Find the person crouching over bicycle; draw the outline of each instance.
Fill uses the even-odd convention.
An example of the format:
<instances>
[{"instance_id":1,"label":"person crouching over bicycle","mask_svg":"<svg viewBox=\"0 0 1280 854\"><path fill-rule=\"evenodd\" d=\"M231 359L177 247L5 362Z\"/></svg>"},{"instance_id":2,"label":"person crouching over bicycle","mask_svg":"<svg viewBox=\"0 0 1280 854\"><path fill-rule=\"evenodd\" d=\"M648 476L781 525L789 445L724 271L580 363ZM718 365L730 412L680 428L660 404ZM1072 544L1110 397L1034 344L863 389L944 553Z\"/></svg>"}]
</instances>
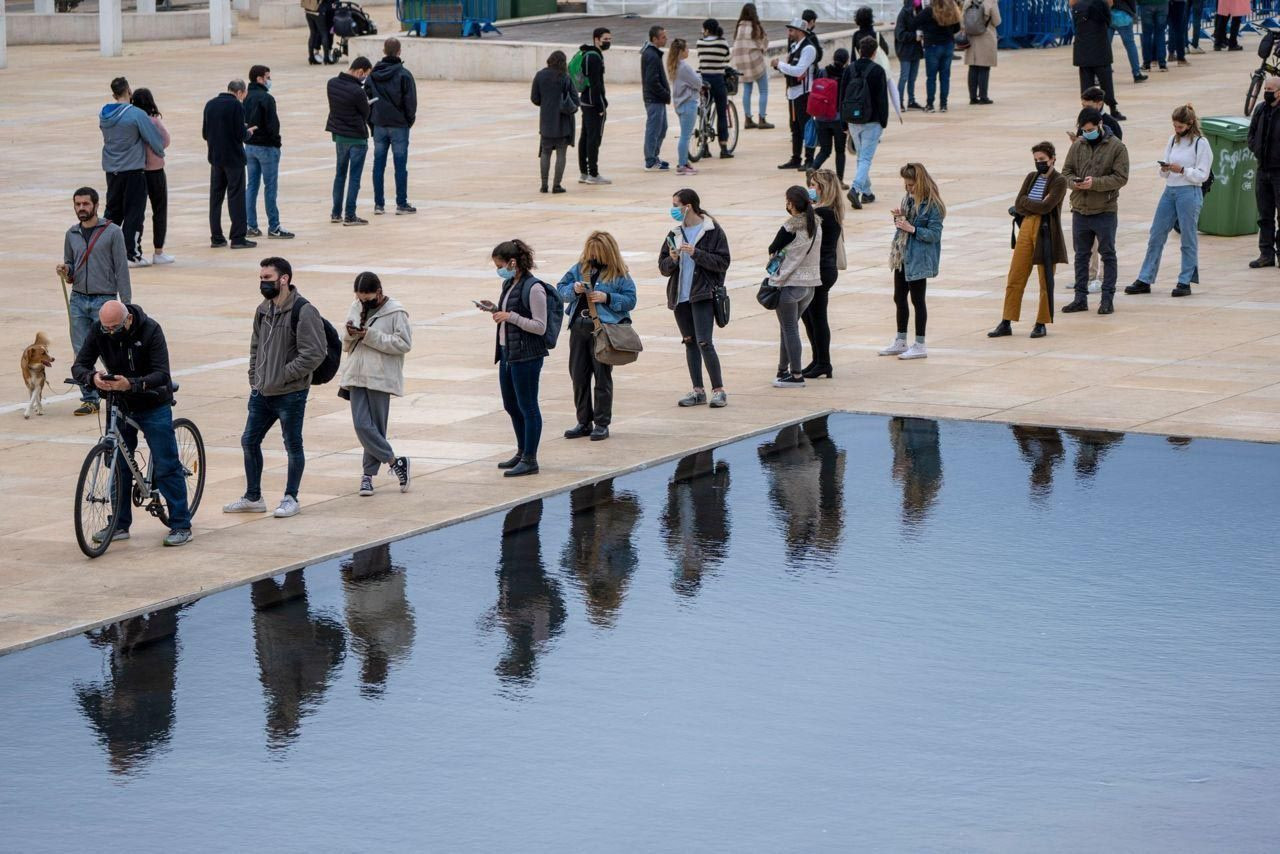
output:
<instances>
[{"instance_id":1,"label":"person crouching over bicycle","mask_svg":"<svg viewBox=\"0 0 1280 854\"><path fill-rule=\"evenodd\" d=\"M191 541L192 535L185 476L180 463L171 410L174 398L167 344L160 324L146 315L139 306L111 299L100 308L98 322L86 337L78 353L72 370L73 378L84 387L90 385L104 392L115 392L120 409L138 424L145 436L154 465L155 485L168 504L171 529L163 541L165 546L181 546ZM132 519L132 503L127 497L115 508L118 516L112 540L129 539ZM123 421L118 427L131 453L137 448L137 430ZM131 493L132 476L127 467L121 464L117 475L126 479L123 494ZM100 358L106 368L105 372L96 370L95 366ZM100 532L93 535L94 542L102 542Z\"/></svg>"}]
</instances>

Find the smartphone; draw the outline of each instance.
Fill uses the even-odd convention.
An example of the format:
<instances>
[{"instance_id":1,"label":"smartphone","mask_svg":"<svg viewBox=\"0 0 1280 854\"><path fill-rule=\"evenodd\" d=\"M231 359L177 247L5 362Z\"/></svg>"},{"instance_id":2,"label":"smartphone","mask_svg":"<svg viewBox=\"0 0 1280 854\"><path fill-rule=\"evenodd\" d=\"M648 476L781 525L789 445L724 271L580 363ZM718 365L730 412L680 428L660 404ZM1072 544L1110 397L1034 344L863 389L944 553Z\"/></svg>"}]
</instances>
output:
<instances>
[{"instance_id":1,"label":"smartphone","mask_svg":"<svg viewBox=\"0 0 1280 854\"><path fill-rule=\"evenodd\" d=\"M1166 162L1161 160L1158 160L1157 162L1159 166L1163 168L1167 168L1170 164Z\"/></svg>"},{"instance_id":2,"label":"smartphone","mask_svg":"<svg viewBox=\"0 0 1280 854\"><path fill-rule=\"evenodd\" d=\"M497 306L489 301L484 301L472 300L473 303L478 309L492 313L497 311Z\"/></svg>"},{"instance_id":3,"label":"smartphone","mask_svg":"<svg viewBox=\"0 0 1280 854\"><path fill-rule=\"evenodd\" d=\"M678 245L676 242L674 234L669 234L667 240L670 250L674 252L678 250Z\"/></svg>"},{"instance_id":4,"label":"smartphone","mask_svg":"<svg viewBox=\"0 0 1280 854\"><path fill-rule=\"evenodd\" d=\"M102 381L115 381L118 377L115 375L110 373L106 373L102 375Z\"/></svg>"}]
</instances>

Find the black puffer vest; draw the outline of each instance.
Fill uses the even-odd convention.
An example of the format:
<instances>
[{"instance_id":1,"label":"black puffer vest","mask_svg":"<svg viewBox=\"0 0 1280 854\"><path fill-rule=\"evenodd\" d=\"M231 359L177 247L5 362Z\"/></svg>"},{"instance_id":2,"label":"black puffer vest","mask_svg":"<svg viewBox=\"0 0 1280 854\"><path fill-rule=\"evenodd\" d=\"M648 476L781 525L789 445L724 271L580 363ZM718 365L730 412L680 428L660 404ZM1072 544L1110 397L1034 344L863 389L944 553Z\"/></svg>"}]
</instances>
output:
<instances>
[{"instance_id":1,"label":"black puffer vest","mask_svg":"<svg viewBox=\"0 0 1280 854\"><path fill-rule=\"evenodd\" d=\"M511 323L506 323L506 361L513 363L530 360L547 356L549 352L544 337L526 332ZM533 315L529 304L530 292L533 287L540 284L540 280L527 273L520 277L508 280L497 303L501 307L509 289L516 288L505 310L529 319ZM495 364L503 359L499 333L502 325L498 324L495 330ZM548 311L548 322L550 322L550 311Z\"/></svg>"}]
</instances>

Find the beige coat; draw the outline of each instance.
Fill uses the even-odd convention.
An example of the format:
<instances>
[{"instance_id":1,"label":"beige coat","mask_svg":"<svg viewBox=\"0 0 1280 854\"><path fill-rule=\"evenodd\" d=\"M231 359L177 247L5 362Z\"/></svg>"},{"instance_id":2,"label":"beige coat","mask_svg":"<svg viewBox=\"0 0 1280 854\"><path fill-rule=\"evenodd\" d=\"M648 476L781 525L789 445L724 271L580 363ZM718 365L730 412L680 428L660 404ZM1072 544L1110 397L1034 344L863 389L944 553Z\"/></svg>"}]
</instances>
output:
<instances>
[{"instance_id":1,"label":"beige coat","mask_svg":"<svg viewBox=\"0 0 1280 854\"><path fill-rule=\"evenodd\" d=\"M738 24L731 49L730 61L732 67L739 71L744 82L755 82L767 73L766 54L768 43L767 37L757 40L751 38L751 23L744 21Z\"/></svg>"},{"instance_id":2,"label":"beige coat","mask_svg":"<svg viewBox=\"0 0 1280 854\"><path fill-rule=\"evenodd\" d=\"M970 36L970 48L965 51L964 64L973 66L992 67L997 66L997 45L998 39L996 29L1001 23L1001 17L997 0L981 0L987 15L988 25L984 33L977 36ZM965 0L962 4L962 12L969 4L973 0Z\"/></svg>"},{"instance_id":3,"label":"beige coat","mask_svg":"<svg viewBox=\"0 0 1280 854\"><path fill-rule=\"evenodd\" d=\"M345 388L366 388L400 396L404 393L403 369L404 355L412 348L412 329L407 312L397 300L389 299L367 320L364 338L359 341L343 331L345 357L341 372L340 385ZM347 322L358 327L361 317L361 303L358 299L353 301L347 316Z\"/></svg>"}]
</instances>

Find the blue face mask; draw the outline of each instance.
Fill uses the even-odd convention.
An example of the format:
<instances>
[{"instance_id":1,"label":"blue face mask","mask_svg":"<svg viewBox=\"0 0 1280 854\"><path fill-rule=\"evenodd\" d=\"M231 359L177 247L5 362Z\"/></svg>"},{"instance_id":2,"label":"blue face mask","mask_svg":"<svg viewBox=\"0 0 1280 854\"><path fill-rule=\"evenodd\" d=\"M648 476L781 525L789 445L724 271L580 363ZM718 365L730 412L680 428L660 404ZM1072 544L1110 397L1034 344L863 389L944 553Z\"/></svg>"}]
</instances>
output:
<instances>
[{"instance_id":1,"label":"blue face mask","mask_svg":"<svg viewBox=\"0 0 1280 854\"><path fill-rule=\"evenodd\" d=\"M818 191L814 188L808 188L808 195L811 202L817 202L819 197Z\"/></svg>"},{"instance_id":2,"label":"blue face mask","mask_svg":"<svg viewBox=\"0 0 1280 854\"><path fill-rule=\"evenodd\" d=\"M669 212L672 219L678 223L683 223L685 216L682 207L672 207Z\"/></svg>"},{"instance_id":3,"label":"blue face mask","mask_svg":"<svg viewBox=\"0 0 1280 854\"><path fill-rule=\"evenodd\" d=\"M264 85L267 91L270 91L272 87L272 83L271 79L265 79Z\"/></svg>"},{"instance_id":4,"label":"blue face mask","mask_svg":"<svg viewBox=\"0 0 1280 854\"><path fill-rule=\"evenodd\" d=\"M1097 129L1090 131L1082 131L1081 136L1088 141L1096 141L1099 137L1101 133L1099 129Z\"/></svg>"},{"instance_id":5,"label":"blue face mask","mask_svg":"<svg viewBox=\"0 0 1280 854\"><path fill-rule=\"evenodd\" d=\"M504 280L509 280L515 277L516 272L506 267L497 268L497 275Z\"/></svg>"}]
</instances>

